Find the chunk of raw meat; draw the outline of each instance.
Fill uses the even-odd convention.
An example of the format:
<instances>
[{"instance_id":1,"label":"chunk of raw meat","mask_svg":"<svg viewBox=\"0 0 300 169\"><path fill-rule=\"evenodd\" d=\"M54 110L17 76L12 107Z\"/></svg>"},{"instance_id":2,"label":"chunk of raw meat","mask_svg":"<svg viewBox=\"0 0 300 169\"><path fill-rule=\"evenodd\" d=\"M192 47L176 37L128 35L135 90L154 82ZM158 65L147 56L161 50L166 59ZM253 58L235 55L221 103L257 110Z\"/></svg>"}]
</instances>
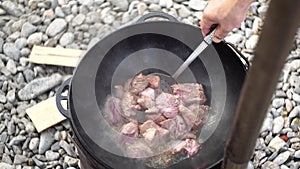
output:
<instances>
[{"instance_id":1,"label":"chunk of raw meat","mask_svg":"<svg viewBox=\"0 0 300 169\"><path fill-rule=\"evenodd\" d=\"M153 156L154 153L153 152L149 146L145 143L139 139L140 140L136 140L133 142L129 142L125 143L126 151L128 157L133 158L145 158Z\"/></svg>"},{"instance_id":2,"label":"chunk of raw meat","mask_svg":"<svg viewBox=\"0 0 300 169\"><path fill-rule=\"evenodd\" d=\"M160 86L160 77L155 75L147 75L147 79L149 83L149 86L154 89L158 89Z\"/></svg>"},{"instance_id":3,"label":"chunk of raw meat","mask_svg":"<svg viewBox=\"0 0 300 169\"><path fill-rule=\"evenodd\" d=\"M124 119L122 115L123 114L121 106L121 100L117 98L113 97L108 97L108 98L105 104L104 114L104 118L108 121L108 123L112 124L116 124L120 122L124 121Z\"/></svg>"},{"instance_id":4,"label":"chunk of raw meat","mask_svg":"<svg viewBox=\"0 0 300 169\"><path fill-rule=\"evenodd\" d=\"M195 123L195 122L197 118L197 114L196 113L198 112L194 112L189 109L186 107L182 105L179 105L179 110L183 118L189 129L191 129Z\"/></svg>"},{"instance_id":5,"label":"chunk of raw meat","mask_svg":"<svg viewBox=\"0 0 300 169\"><path fill-rule=\"evenodd\" d=\"M192 139L187 139L185 140L186 144L184 148L187 152L189 156L191 156L195 155L198 151L200 146L198 142L196 140Z\"/></svg>"},{"instance_id":6,"label":"chunk of raw meat","mask_svg":"<svg viewBox=\"0 0 300 169\"><path fill-rule=\"evenodd\" d=\"M145 109L149 109L155 106L155 90L151 88L148 88L146 89L141 92L140 91L140 96L137 100L137 103L143 107Z\"/></svg>"},{"instance_id":7,"label":"chunk of raw meat","mask_svg":"<svg viewBox=\"0 0 300 169\"><path fill-rule=\"evenodd\" d=\"M146 141L147 142L151 142L149 143L153 142L154 138L155 140L155 137L158 133L157 129L153 128L150 128L146 130L142 135Z\"/></svg>"},{"instance_id":8,"label":"chunk of raw meat","mask_svg":"<svg viewBox=\"0 0 300 169\"><path fill-rule=\"evenodd\" d=\"M133 137L137 137L138 135L138 123L135 121L131 122L130 122L122 126L121 131L122 134L128 136Z\"/></svg>"},{"instance_id":9,"label":"chunk of raw meat","mask_svg":"<svg viewBox=\"0 0 300 169\"><path fill-rule=\"evenodd\" d=\"M161 93L156 99L156 105L157 107L164 116L168 118L173 118L177 115L179 110L178 109L179 102L175 95L174 95L167 93Z\"/></svg>"},{"instance_id":10,"label":"chunk of raw meat","mask_svg":"<svg viewBox=\"0 0 300 169\"><path fill-rule=\"evenodd\" d=\"M181 140L173 140L170 142L171 152L172 154L182 151L186 145L186 142Z\"/></svg>"},{"instance_id":11,"label":"chunk of raw meat","mask_svg":"<svg viewBox=\"0 0 300 169\"><path fill-rule=\"evenodd\" d=\"M193 128L194 129L198 129L202 124L206 122L208 115L208 113L210 109L210 107L206 105L193 104L188 107L188 108L197 115Z\"/></svg>"},{"instance_id":12,"label":"chunk of raw meat","mask_svg":"<svg viewBox=\"0 0 300 169\"><path fill-rule=\"evenodd\" d=\"M189 130L183 119L180 115L177 115L176 117L172 119L168 119L160 123L161 127L166 129L170 131L170 133L171 137L175 138L179 138L189 131Z\"/></svg>"},{"instance_id":13,"label":"chunk of raw meat","mask_svg":"<svg viewBox=\"0 0 300 169\"><path fill-rule=\"evenodd\" d=\"M191 83L185 83L181 84L176 84L172 85L173 91L173 93L179 97L185 104L189 104L196 103L203 104L206 100L206 98L204 92L203 87L201 84Z\"/></svg>"},{"instance_id":14,"label":"chunk of raw meat","mask_svg":"<svg viewBox=\"0 0 300 169\"><path fill-rule=\"evenodd\" d=\"M155 149L159 146L166 144L167 144L170 139L169 138L169 131L158 126L154 126L154 127L149 128L144 132L143 132L142 136L143 136L146 143L148 143L148 145L154 149Z\"/></svg>"},{"instance_id":15,"label":"chunk of raw meat","mask_svg":"<svg viewBox=\"0 0 300 169\"><path fill-rule=\"evenodd\" d=\"M137 114L137 110L141 109L140 108L140 107L136 102L136 96L129 92L125 92L123 97L121 105L124 115L127 117L135 116Z\"/></svg>"},{"instance_id":16,"label":"chunk of raw meat","mask_svg":"<svg viewBox=\"0 0 300 169\"><path fill-rule=\"evenodd\" d=\"M168 133L169 131L163 128L158 125L153 121L151 120L147 120L147 121L140 125L139 124L139 129L141 134L145 133L148 129L152 128L156 129L159 133L160 135L164 135Z\"/></svg>"},{"instance_id":17,"label":"chunk of raw meat","mask_svg":"<svg viewBox=\"0 0 300 169\"><path fill-rule=\"evenodd\" d=\"M137 93L141 92L148 87L149 83L147 79L147 77L142 74L140 74L136 76L132 79L130 87L130 91L135 94L139 94Z\"/></svg>"}]
</instances>

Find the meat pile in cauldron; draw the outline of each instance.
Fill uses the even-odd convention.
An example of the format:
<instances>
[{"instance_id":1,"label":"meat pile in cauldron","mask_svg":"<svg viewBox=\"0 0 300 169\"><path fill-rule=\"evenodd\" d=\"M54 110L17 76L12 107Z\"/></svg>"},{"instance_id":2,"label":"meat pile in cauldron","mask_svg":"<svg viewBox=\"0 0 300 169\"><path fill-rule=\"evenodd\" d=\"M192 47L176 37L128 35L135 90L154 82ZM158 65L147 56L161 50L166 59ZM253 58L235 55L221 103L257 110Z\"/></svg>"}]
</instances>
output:
<instances>
[{"instance_id":1,"label":"meat pile in cauldron","mask_svg":"<svg viewBox=\"0 0 300 169\"><path fill-rule=\"evenodd\" d=\"M151 157L160 154L173 154L185 152L187 156L191 156L197 153L201 145L196 141L199 127L206 121L207 115L209 110L209 106L205 105L206 99L202 85L195 83L185 83L172 85L173 93L165 93L160 88L160 77L155 75L146 75L140 74L131 79L123 86L119 85L115 87L115 91L114 96L109 96L105 104L104 116L111 126L120 132L120 142L125 148L127 156L134 158L142 158Z\"/></svg>"}]
</instances>

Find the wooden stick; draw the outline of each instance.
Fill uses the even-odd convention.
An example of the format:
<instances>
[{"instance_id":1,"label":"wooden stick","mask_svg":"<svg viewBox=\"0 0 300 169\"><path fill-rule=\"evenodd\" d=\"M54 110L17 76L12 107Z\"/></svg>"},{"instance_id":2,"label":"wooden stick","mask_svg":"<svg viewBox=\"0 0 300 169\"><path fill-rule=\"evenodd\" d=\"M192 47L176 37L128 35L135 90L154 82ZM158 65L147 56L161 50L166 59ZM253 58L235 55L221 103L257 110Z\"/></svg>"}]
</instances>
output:
<instances>
[{"instance_id":1,"label":"wooden stick","mask_svg":"<svg viewBox=\"0 0 300 169\"><path fill-rule=\"evenodd\" d=\"M48 47L34 46L29 57L29 61L34 63L43 64L54 65L61 66L76 67L84 51L75 49L57 48Z\"/></svg>"},{"instance_id":2,"label":"wooden stick","mask_svg":"<svg viewBox=\"0 0 300 169\"><path fill-rule=\"evenodd\" d=\"M66 119L59 111L57 108L55 100L55 97L51 97L27 109L26 108L26 112L32 121L34 125L38 132L40 132L62 121Z\"/></svg>"},{"instance_id":3,"label":"wooden stick","mask_svg":"<svg viewBox=\"0 0 300 169\"><path fill-rule=\"evenodd\" d=\"M243 169L247 167L248 162L252 156L256 141L259 135L260 129L265 117L272 95L274 92L283 66L291 48L294 36L300 22L300 12L299 8L300 4L299 0L284 1L274 0L270 2L265 24L264 24L260 38L254 56L253 64L246 79L239 102L231 136L227 144L223 166L226 169Z\"/></svg>"}]
</instances>

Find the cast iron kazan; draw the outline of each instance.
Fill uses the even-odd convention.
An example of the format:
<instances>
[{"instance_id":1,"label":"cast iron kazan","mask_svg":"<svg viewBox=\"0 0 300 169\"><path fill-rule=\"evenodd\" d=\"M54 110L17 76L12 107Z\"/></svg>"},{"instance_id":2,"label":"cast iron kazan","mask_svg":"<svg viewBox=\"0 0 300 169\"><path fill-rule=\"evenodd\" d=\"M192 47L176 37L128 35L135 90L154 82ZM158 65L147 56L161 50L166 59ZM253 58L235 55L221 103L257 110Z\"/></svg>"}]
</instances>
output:
<instances>
[{"instance_id":1,"label":"cast iron kazan","mask_svg":"<svg viewBox=\"0 0 300 169\"><path fill-rule=\"evenodd\" d=\"M150 13L140 18L138 22L134 24L123 28L112 33L97 43L87 52L78 65L72 78L64 82L58 91L56 99L58 108L62 114L70 120L74 136L75 142L79 149L80 156L83 166L87 168L112 168L117 169L150 168L140 160L117 155L118 149L116 140L110 140L109 137L111 130L103 118L102 111L106 97L112 94L112 90L113 86L119 84L123 85L127 80L140 72L147 74L157 72L172 75L175 71L184 61L203 39L200 28L194 26L178 22L174 17L163 13ZM198 153L194 156L184 160L169 167L178 169L187 168L195 168L200 169L213 167L221 161L223 156L224 147L232 126L234 114L242 85L248 68L248 63L241 53L231 45L225 42L211 45L200 55L178 79L178 83L187 82L197 82L204 85L208 100L207 102L215 113L219 113L220 120L216 122L216 129L212 133L201 140L201 147ZM144 21L153 17L158 17L168 19L163 21ZM62 100L68 100L68 108L66 111L61 105ZM62 92L68 90L68 96L63 96Z\"/></svg>"}]
</instances>

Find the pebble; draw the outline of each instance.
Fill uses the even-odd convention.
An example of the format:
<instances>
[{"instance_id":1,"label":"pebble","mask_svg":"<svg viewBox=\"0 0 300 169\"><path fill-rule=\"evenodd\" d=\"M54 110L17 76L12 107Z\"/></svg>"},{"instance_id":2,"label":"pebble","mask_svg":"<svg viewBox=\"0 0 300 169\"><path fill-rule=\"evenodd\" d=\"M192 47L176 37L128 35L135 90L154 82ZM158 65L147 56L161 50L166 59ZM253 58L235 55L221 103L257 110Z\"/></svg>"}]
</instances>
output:
<instances>
[{"instance_id":1,"label":"pebble","mask_svg":"<svg viewBox=\"0 0 300 169\"><path fill-rule=\"evenodd\" d=\"M51 37L52 37L60 33L64 30L65 30L67 26L67 22L63 19L59 18L57 19L56 19L53 21L51 23L47 28L46 30L46 34Z\"/></svg>"},{"instance_id":2,"label":"pebble","mask_svg":"<svg viewBox=\"0 0 300 169\"><path fill-rule=\"evenodd\" d=\"M272 106L276 108L282 107L285 103L285 102L284 98L275 98L272 102Z\"/></svg>"},{"instance_id":3,"label":"pebble","mask_svg":"<svg viewBox=\"0 0 300 169\"><path fill-rule=\"evenodd\" d=\"M73 33L69 32L65 33L64 33L60 39L59 41L60 45L64 46L68 45L72 43L75 37Z\"/></svg>"},{"instance_id":4,"label":"pebble","mask_svg":"<svg viewBox=\"0 0 300 169\"><path fill-rule=\"evenodd\" d=\"M297 102L298 103L300 103L300 95L296 93L294 93L293 96L293 100Z\"/></svg>"},{"instance_id":5,"label":"pebble","mask_svg":"<svg viewBox=\"0 0 300 169\"><path fill-rule=\"evenodd\" d=\"M29 149L33 151L37 150L37 149L39 145L39 138L35 137L36 138L32 138L29 143Z\"/></svg>"},{"instance_id":6,"label":"pebble","mask_svg":"<svg viewBox=\"0 0 300 169\"><path fill-rule=\"evenodd\" d=\"M10 58L7 62L7 63L6 67L9 72L13 74L16 74L17 70L15 62L11 59Z\"/></svg>"},{"instance_id":7,"label":"pebble","mask_svg":"<svg viewBox=\"0 0 300 169\"><path fill-rule=\"evenodd\" d=\"M12 138L10 142L9 141L9 146L16 145L17 145L26 140L26 137L22 135L18 135L18 136Z\"/></svg>"},{"instance_id":8,"label":"pebble","mask_svg":"<svg viewBox=\"0 0 300 169\"><path fill-rule=\"evenodd\" d=\"M129 5L129 4L128 0L107 0L110 2L114 5L120 10L122 11L126 11L128 9Z\"/></svg>"},{"instance_id":9,"label":"pebble","mask_svg":"<svg viewBox=\"0 0 300 169\"><path fill-rule=\"evenodd\" d=\"M61 139L60 143L59 143L62 148L66 151L69 156L76 157L77 155L73 149L66 141L62 140Z\"/></svg>"},{"instance_id":10,"label":"pebble","mask_svg":"<svg viewBox=\"0 0 300 169\"><path fill-rule=\"evenodd\" d=\"M4 162L0 162L0 168L3 169L14 169L16 168L12 165L8 164Z\"/></svg>"},{"instance_id":11,"label":"pebble","mask_svg":"<svg viewBox=\"0 0 300 169\"><path fill-rule=\"evenodd\" d=\"M65 17L65 13L63 11L61 7L56 7L55 10L55 15L62 18Z\"/></svg>"},{"instance_id":12,"label":"pebble","mask_svg":"<svg viewBox=\"0 0 300 169\"><path fill-rule=\"evenodd\" d=\"M291 127L293 130L294 131L300 131L300 119L298 118L294 118L291 123Z\"/></svg>"},{"instance_id":13,"label":"pebble","mask_svg":"<svg viewBox=\"0 0 300 169\"><path fill-rule=\"evenodd\" d=\"M14 164L16 165L24 163L28 161L28 158L26 156L22 155L16 154L14 158Z\"/></svg>"},{"instance_id":14,"label":"pebble","mask_svg":"<svg viewBox=\"0 0 300 169\"><path fill-rule=\"evenodd\" d=\"M189 3L189 7L194 10L199 11L203 11L205 7L206 7L208 2L204 0L190 0Z\"/></svg>"},{"instance_id":15,"label":"pebble","mask_svg":"<svg viewBox=\"0 0 300 169\"><path fill-rule=\"evenodd\" d=\"M25 22L22 27L21 32L21 36L26 38L31 34L37 30L37 27L28 22Z\"/></svg>"},{"instance_id":16,"label":"pebble","mask_svg":"<svg viewBox=\"0 0 300 169\"><path fill-rule=\"evenodd\" d=\"M62 77L60 74L53 74L52 76L39 78L35 79L31 81L23 88L18 92L18 97L22 100L29 100L36 97L45 92L51 89L61 83Z\"/></svg>"},{"instance_id":17,"label":"pebble","mask_svg":"<svg viewBox=\"0 0 300 169\"><path fill-rule=\"evenodd\" d=\"M300 94L300 77L295 75L291 75L289 79L289 81L295 92L295 93Z\"/></svg>"},{"instance_id":18,"label":"pebble","mask_svg":"<svg viewBox=\"0 0 300 169\"><path fill-rule=\"evenodd\" d=\"M47 130L42 132L40 136L39 148L38 153L40 154L44 154L51 146L54 141L54 134L55 130L51 128L47 129Z\"/></svg>"},{"instance_id":19,"label":"pebble","mask_svg":"<svg viewBox=\"0 0 300 169\"><path fill-rule=\"evenodd\" d=\"M9 164L13 164L13 163L9 155L4 153L2 156L2 162ZM1 169L2 169L2 168L1 167Z\"/></svg>"},{"instance_id":20,"label":"pebble","mask_svg":"<svg viewBox=\"0 0 300 169\"><path fill-rule=\"evenodd\" d=\"M15 90L13 89L8 91L6 96L8 101L12 103L15 101Z\"/></svg>"},{"instance_id":21,"label":"pebble","mask_svg":"<svg viewBox=\"0 0 300 169\"><path fill-rule=\"evenodd\" d=\"M277 134L278 133L281 131L284 125L284 118L281 116L279 116L275 118L273 124L274 122L273 129L273 133Z\"/></svg>"},{"instance_id":22,"label":"pebble","mask_svg":"<svg viewBox=\"0 0 300 169\"><path fill-rule=\"evenodd\" d=\"M294 107L291 112L290 112L288 117L291 118L293 118L297 116L300 116L300 105L295 107Z\"/></svg>"},{"instance_id":23,"label":"pebble","mask_svg":"<svg viewBox=\"0 0 300 169\"><path fill-rule=\"evenodd\" d=\"M191 14L191 10L190 12L189 10L186 6L182 5L181 5L180 9L178 11L179 15L181 18L185 18L189 16Z\"/></svg>"},{"instance_id":24,"label":"pebble","mask_svg":"<svg viewBox=\"0 0 300 169\"><path fill-rule=\"evenodd\" d=\"M17 48L21 50L23 48L27 46L27 39L25 38L20 38L16 40L15 43Z\"/></svg>"},{"instance_id":25,"label":"pebble","mask_svg":"<svg viewBox=\"0 0 300 169\"><path fill-rule=\"evenodd\" d=\"M226 41L235 45L237 45L242 42L244 38L242 37L244 36L238 33L236 34L232 34L226 37L225 36L225 41Z\"/></svg>"},{"instance_id":26,"label":"pebble","mask_svg":"<svg viewBox=\"0 0 300 169\"><path fill-rule=\"evenodd\" d=\"M6 103L7 99L6 98L5 93L3 93L0 89L0 103Z\"/></svg>"},{"instance_id":27,"label":"pebble","mask_svg":"<svg viewBox=\"0 0 300 169\"><path fill-rule=\"evenodd\" d=\"M286 145L286 142L283 140L278 136L277 136L273 138L270 142L268 146L269 150L273 152L278 151L285 145Z\"/></svg>"},{"instance_id":28,"label":"pebble","mask_svg":"<svg viewBox=\"0 0 300 169\"><path fill-rule=\"evenodd\" d=\"M32 15L28 16L28 22L34 25L39 25L42 21L41 17L37 15Z\"/></svg>"},{"instance_id":29,"label":"pebble","mask_svg":"<svg viewBox=\"0 0 300 169\"><path fill-rule=\"evenodd\" d=\"M252 50L254 50L258 41L259 37L258 35L254 35L250 36L250 38L248 40L247 39L245 45L247 49Z\"/></svg>"},{"instance_id":30,"label":"pebble","mask_svg":"<svg viewBox=\"0 0 300 169\"><path fill-rule=\"evenodd\" d=\"M148 9L153 12L156 12L161 11L161 7L157 4L152 3L152 4L149 5Z\"/></svg>"},{"instance_id":31,"label":"pebble","mask_svg":"<svg viewBox=\"0 0 300 169\"><path fill-rule=\"evenodd\" d=\"M159 2L159 0L144 0L145 3L150 4L158 4Z\"/></svg>"},{"instance_id":32,"label":"pebble","mask_svg":"<svg viewBox=\"0 0 300 169\"><path fill-rule=\"evenodd\" d=\"M291 111L293 108L292 102L288 99L285 99L285 107L287 112L291 112Z\"/></svg>"},{"instance_id":33,"label":"pebble","mask_svg":"<svg viewBox=\"0 0 300 169\"><path fill-rule=\"evenodd\" d=\"M20 51L14 43L5 43L3 46L3 51L6 56L16 61L19 59L20 55Z\"/></svg>"},{"instance_id":34,"label":"pebble","mask_svg":"<svg viewBox=\"0 0 300 169\"><path fill-rule=\"evenodd\" d=\"M279 165L280 165L286 162L288 159L290 155L290 152L288 151L286 151L280 154L275 158L273 162Z\"/></svg>"},{"instance_id":35,"label":"pebble","mask_svg":"<svg viewBox=\"0 0 300 169\"><path fill-rule=\"evenodd\" d=\"M83 5L89 6L93 5L93 0L78 0L79 3Z\"/></svg>"},{"instance_id":36,"label":"pebble","mask_svg":"<svg viewBox=\"0 0 300 169\"><path fill-rule=\"evenodd\" d=\"M272 118L266 117L268 118L265 118L264 122L260 131L261 132L267 131L271 131L273 127L273 118Z\"/></svg>"},{"instance_id":37,"label":"pebble","mask_svg":"<svg viewBox=\"0 0 300 169\"><path fill-rule=\"evenodd\" d=\"M46 151L45 155L47 160L50 161L58 160L60 156L60 154L56 152L54 152L50 150L49 150L47 151Z\"/></svg>"},{"instance_id":38,"label":"pebble","mask_svg":"<svg viewBox=\"0 0 300 169\"><path fill-rule=\"evenodd\" d=\"M73 18L72 22L72 26L77 26L83 24L83 23L85 19L86 18L84 14L79 14Z\"/></svg>"},{"instance_id":39,"label":"pebble","mask_svg":"<svg viewBox=\"0 0 300 169\"><path fill-rule=\"evenodd\" d=\"M3 1L1 6L2 6L3 9L9 14L16 17L19 17L24 14L23 13L17 6L17 4L11 1Z\"/></svg>"},{"instance_id":40,"label":"pebble","mask_svg":"<svg viewBox=\"0 0 300 169\"><path fill-rule=\"evenodd\" d=\"M170 8L173 6L173 0L160 0L159 3L159 4L161 7L169 9Z\"/></svg>"},{"instance_id":41,"label":"pebble","mask_svg":"<svg viewBox=\"0 0 300 169\"><path fill-rule=\"evenodd\" d=\"M300 160L300 150L296 150L298 151L295 151L294 156L295 158L299 158Z\"/></svg>"},{"instance_id":42,"label":"pebble","mask_svg":"<svg viewBox=\"0 0 300 169\"><path fill-rule=\"evenodd\" d=\"M69 156L65 156L64 159L64 161L67 165L73 167L71 166L76 166L77 162L78 164L78 159L73 158Z\"/></svg>"},{"instance_id":43,"label":"pebble","mask_svg":"<svg viewBox=\"0 0 300 169\"><path fill-rule=\"evenodd\" d=\"M0 39L0 54L1 52L2 54L4 41L1 37Z\"/></svg>"},{"instance_id":44,"label":"pebble","mask_svg":"<svg viewBox=\"0 0 300 169\"><path fill-rule=\"evenodd\" d=\"M298 58L297 60L293 60L289 63L291 71L298 71L296 70L300 69L300 61Z\"/></svg>"},{"instance_id":45,"label":"pebble","mask_svg":"<svg viewBox=\"0 0 300 169\"><path fill-rule=\"evenodd\" d=\"M280 169L279 165L273 162L269 161L265 162L262 166L262 169Z\"/></svg>"}]
</instances>

